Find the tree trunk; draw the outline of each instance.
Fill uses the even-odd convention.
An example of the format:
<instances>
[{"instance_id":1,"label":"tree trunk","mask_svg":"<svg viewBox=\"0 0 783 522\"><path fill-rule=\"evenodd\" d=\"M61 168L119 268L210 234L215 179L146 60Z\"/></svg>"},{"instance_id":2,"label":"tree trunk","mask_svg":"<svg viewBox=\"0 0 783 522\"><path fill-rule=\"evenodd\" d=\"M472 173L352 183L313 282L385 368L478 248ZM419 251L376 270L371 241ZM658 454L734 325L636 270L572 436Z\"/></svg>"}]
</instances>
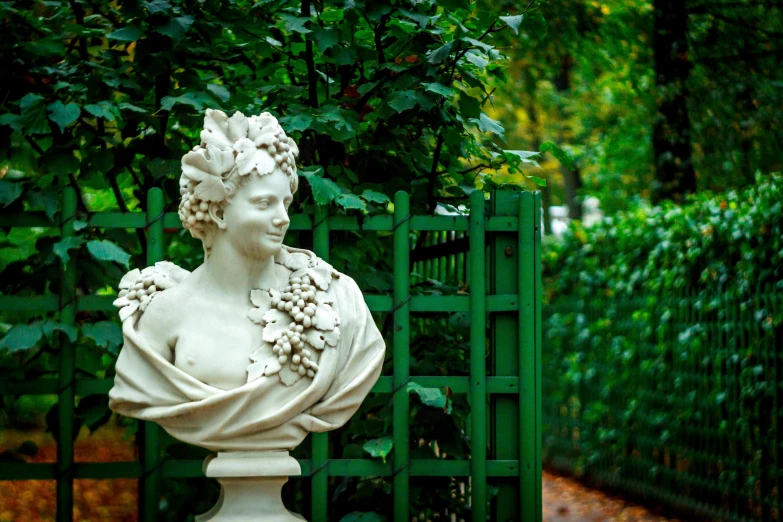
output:
<instances>
[{"instance_id":1,"label":"tree trunk","mask_svg":"<svg viewBox=\"0 0 783 522\"><path fill-rule=\"evenodd\" d=\"M657 91L657 114L653 131L653 148L656 170L656 177L653 193L653 203L666 199L671 199L677 202L683 201L685 194L696 192L696 179L691 157L691 127L687 104L688 92L686 83L692 65L688 57L687 30L687 12L684 0L654 0L654 20L653 45Z\"/></svg>"},{"instance_id":2,"label":"tree trunk","mask_svg":"<svg viewBox=\"0 0 783 522\"><path fill-rule=\"evenodd\" d=\"M579 167L575 164L573 169L568 169L564 166L560 169L563 176L565 191L565 202L569 209L569 219L574 219L581 220L583 215L583 209L580 197L580 191L583 185ZM570 54L565 54L561 59L561 68L558 76L554 82L556 89L561 93L570 90L571 82L571 72L574 62ZM561 121L567 122L568 116L561 106L560 113ZM562 144L565 140L564 135L565 133L561 131L559 140Z\"/></svg>"}]
</instances>

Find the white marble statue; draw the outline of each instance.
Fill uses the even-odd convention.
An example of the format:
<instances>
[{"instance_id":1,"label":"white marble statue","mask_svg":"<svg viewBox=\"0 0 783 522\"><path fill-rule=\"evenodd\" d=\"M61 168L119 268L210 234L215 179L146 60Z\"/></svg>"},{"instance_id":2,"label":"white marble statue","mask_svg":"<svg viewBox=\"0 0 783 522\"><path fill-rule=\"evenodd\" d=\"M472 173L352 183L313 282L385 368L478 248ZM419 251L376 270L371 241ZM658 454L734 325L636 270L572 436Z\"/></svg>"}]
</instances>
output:
<instances>
[{"instance_id":1,"label":"white marble statue","mask_svg":"<svg viewBox=\"0 0 783 522\"><path fill-rule=\"evenodd\" d=\"M191 273L167 261L124 275L115 305L119 307L125 341L117 361L115 383L109 395L111 408L120 414L157 423L177 439L222 453L205 464L208 476L264 477L296 474L297 462L286 455L310 432L323 432L341 427L357 409L380 375L386 347L355 282L309 251L284 246L282 242L290 222L287 211L298 185L295 161L299 149L269 113L248 117L236 112L231 118L220 111L207 110L200 144L182 158L180 218L192 235L203 241L205 262ZM230 502L227 498L199 520L295 520L282 514L259 516L256 508L240 508L248 512L245 518L234 513L242 501L236 494ZM277 459L281 464L271 471L266 464Z\"/></svg>"}]
</instances>

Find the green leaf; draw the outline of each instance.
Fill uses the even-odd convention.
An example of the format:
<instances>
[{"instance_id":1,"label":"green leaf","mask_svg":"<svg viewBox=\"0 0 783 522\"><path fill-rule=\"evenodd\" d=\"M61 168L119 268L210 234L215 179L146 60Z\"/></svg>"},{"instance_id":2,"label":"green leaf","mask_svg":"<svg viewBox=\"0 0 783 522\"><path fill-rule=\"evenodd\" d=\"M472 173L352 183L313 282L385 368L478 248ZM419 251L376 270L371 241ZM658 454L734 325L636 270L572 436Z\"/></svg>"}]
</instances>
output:
<instances>
[{"instance_id":1,"label":"green leaf","mask_svg":"<svg viewBox=\"0 0 783 522\"><path fill-rule=\"evenodd\" d=\"M123 28L113 32L107 35L108 39L126 43L134 42L143 36L143 31L139 28L135 26L127 26Z\"/></svg>"},{"instance_id":2,"label":"green leaf","mask_svg":"<svg viewBox=\"0 0 783 522\"><path fill-rule=\"evenodd\" d=\"M192 15L187 15L171 19L167 24L154 28L153 31L167 36L177 43L181 42L184 38L190 26L194 23L195 19Z\"/></svg>"},{"instance_id":3,"label":"green leaf","mask_svg":"<svg viewBox=\"0 0 783 522\"><path fill-rule=\"evenodd\" d=\"M72 103L65 105L59 99L48 106L49 118L51 120L59 126L62 132L65 132L66 127L77 120L80 114L79 105Z\"/></svg>"},{"instance_id":4,"label":"green leaf","mask_svg":"<svg viewBox=\"0 0 783 522\"><path fill-rule=\"evenodd\" d=\"M541 187L546 187L547 183L546 179L540 177L534 176L529 176L528 174L527 179L533 180L532 181L537 185Z\"/></svg>"},{"instance_id":5,"label":"green leaf","mask_svg":"<svg viewBox=\"0 0 783 522\"><path fill-rule=\"evenodd\" d=\"M539 168L541 168L540 164L535 160L539 159L541 153L533 151L513 150L504 150L503 153L506 158L513 163L524 163L531 164ZM535 158L537 159L530 159Z\"/></svg>"},{"instance_id":6,"label":"green leaf","mask_svg":"<svg viewBox=\"0 0 783 522\"><path fill-rule=\"evenodd\" d=\"M230 99L231 95L227 88L225 86L213 83L208 85L207 84L207 89L218 98L222 101L226 102Z\"/></svg>"},{"instance_id":7,"label":"green leaf","mask_svg":"<svg viewBox=\"0 0 783 522\"><path fill-rule=\"evenodd\" d=\"M386 457L391 451L393 447L393 442L391 437L382 437L384 438L374 439L367 442L362 446L364 450L373 457L380 457L385 464L386 460Z\"/></svg>"},{"instance_id":8,"label":"green leaf","mask_svg":"<svg viewBox=\"0 0 783 522\"><path fill-rule=\"evenodd\" d=\"M8 126L17 131L21 131L21 116L16 114L8 113L0 115L0 125Z\"/></svg>"},{"instance_id":9,"label":"green leaf","mask_svg":"<svg viewBox=\"0 0 783 522\"><path fill-rule=\"evenodd\" d=\"M342 194L337 198L336 202L338 205L346 209L358 209L366 212L366 203L357 196L353 194Z\"/></svg>"},{"instance_id":10,"label":"green leaf","mask_svg":"<svg viewBox=\"0 0 783 522\"><path fill-rule=\"evenodd\" d=\"M464 56L465 59L477 67L483 70L487 66L489 62L487 58L483 55L475 51L468 51Z\"/></svg>"},{"instance_id":11,"label":"green leaf","mask_svg":"<svg viewBox=\"0 0 783 522\"><path fill-rule=\"evenodd\" d=\"M79 248L84 243L84 239L80 236L71 236L61 240L53 245L53 251L61 260L64 266L68 263L70 259L68 252L70 250Z\"/></svg>"},{"instance_id":12,"label":"green leaf","mask_svg":"<svg viewBox=\"0 0 783 522\"><path fill-rule=\"evenodd\" d=\"M281 17L284 23L286 30L290 32L297 32L303 34L312 32L311 30L306 28L304 24L310 21L310 17L301 17L301 18L288 14L282 14Z\"/></svg>"},{"instance_id":13,"label":"green leaf","mask_svg":"<svg viewBox=\"0 0 783 522\"><path fill-rule=\"evenodd\" d=\"M426 388L414 383L409 383L407 386L408 391L416 393L419 397L423 404L439 409L449 414L451 413L451 405L446 396L439 388Z\"/></svg>"},{"instance_id":14,"label":"green leaf","mask_svg":"<svg viewBox=\"0 0 783 522\"><path fill-rule=\"evenodd\" d=\"M498 122L489 117L486 113L481 112L481 115L477 123L479 128L483 132L489 132L498 136L503 139L504 136L504 129L502 125Z\"/></svg>"},{"instance_id":15,"label":"green leaf","mask_svg":"<svg viewBox=\"0 0 783 522\"><path fill-rule=\"evenodd\" d=\"M167 14L172 11L172 5L168 2L164 0L153 0L148 2L143 2L142 4L147 10L151 14L162 13Z\"/></svg>"},{"instance_id":16,"label":"green leaf","mask_svg":"<svg viewBox=\"0 0 783 522\"><path fill-rule=\"evenodd\" d=\"M295 131L304 131L310 128L314 117L310 114L304 113L300 113L291 117L281 118L281 124L284 124L286 129L288 132Z\"/></svg>"},{"instance_id":17,"label":"green leaf","mask_svg":"<svg viewBox=\"0 0 783 522\"><path fill-rule=\"evenodd\" d=\"M434 50L430 51L427 61L433 64L437 64L441 63L447 59L451 52L453 44L453 40Z\"/></svg>"},{"instance_id":18,"label":"green leaf","mask_svg":"<svg viewBox=\"0 0 783 522\"><path fill-rule=\"evenodd\" d=\"M22 193L22 186L20 183L16 183L0 179L0 205L6 207L14 201L19 198Z\"/></svg>"},{"instance_id":19,"label":"green leaf","mask_svg":"<svg viewBox=\"0 0 783 522\"><path fill-rule=\"evenodd\" d=\"M418 105L425 111L434 107L434 103L420 92L411 90L404 90L393 93L388 99L388 105L398 113L411 109L417 105Z\"/></svg>"},{"instance_id":20,"label":"green leaf","mask_svg":"<svg viewBox=\"0 0 783 522\"><path fill-rule=\"evenodd\" d=\"M58 35L51 35L42 39L25 44L25 49L32 54L40 57L57 56L62 56L65 52L66 48L63 42L63 38Z\"/></svg>"},{"instance_id":21,"label":"green leaf","mask_svg":"<svg viewBox=\"0 0 783 522\"><path fill-rule=\"evenodd\" d=\"M524 15L517 15L515 16L501 16L499 17L507 26L511 28L514 33L518 35L519 33L519 27L522 22Z\"/></svg>"},{"instance_id":22,"label":"green leaf","mask_svg":"<svg viewBox=\"0 0 783 522\"><path fill-rule=\"evenodd\" d=\"M573 169L573 157L564 150L552 142L551 141L547 141L540 146L540 152L548 152L554 156L562 164L569 169Z\"/></svg>"},{"instance_id":23,"label":"green leaf","mask_svg":"<svg viewBox=\"0 0 783 522\"><path fill-rule=\"evenodd\" d=\"M109 121L114 121L117 116L119 115L117 107L109 101L102 101L97 103L85 105L84 108L89 113L98 118L103 118Z\"/></svg>"},{"instance_id":24,"label":"green leaf","mask_svg":"<svg viewBox=\"0 0 783 522\"><path fill-rule=\"evenodd\" d=\"M368 201L373 203L384 204L390 202L390 198L385 194L368 189L365 189L361 195L361 197Z\"/></svg>"},{"instance_id":25,"label":"green leaf","mask_svg":"<svg viewBox=\"0 0 783 522\"><path fill-rule=\"evenodd\" d=\"M93 257L100 261L109 261L116 262L128 268L128 264L131 256L114 243L108 240L92 240L87 243L88 250Z\"/></svg>"},{"instance_id":26,"label":"green leaf","mask_svg":"<svg viewBox=\"0 0 783 522\"><path fill-rule=\"evenodd\" d=\"M336 183L330 179L322 177L323 171L322 167L317 167L311 170L307 169L300 169L299 174L306 178L311 187L314 199L317 205L327 205L340 195L342 194L342 191Z\"/></svg>"},{"instance_id":27,"label":"green leaf","mask_svg":"<svg viewBox=\"0 0 783 522\"><path fill-rule=\"evenodd\" d=\"M100 322L84 325L82 329L83 334L88 338L93 340L97 346L104 348L115 354L119 352L119 348L123 342L123 334L120 325L113 321L100 321Z\"/></svg>"},{"instance_id":28,"label":"green leaf","mask_svg":"<svg viewBox=\"0 0 783 522\"><path fill-rule=\"evenodd\" d=\"M203 92L188 92L178 97L168 96L161 99L161 108L164 110L171 110L176 103L192 106L196 111L200 111L206 107L214 105L215 103L214 99L207 93Z\"/></svg>"},{"instance_id":29,"label":"green leaf","mask_svg":"<svg viewBox=\"0 0 783 522\"><path fill-rule=\"evenodd\" d=\"M147 110L139 107L135 105L128 103L121 103L117 106L122 110L129 110L133 112L142 113L147 113Z\"/></svg>"},{"instance_id":30,"label":"green leaf","mask_svg":"<svg viewBox=\"0 0 783 522\"><path fill-rule=\"evenodd\" d=\"M372 512L353 512L343 516L340 520L340 522L384 522L387 520L379 514Z\"/></svg>"},{"instance_id":31,"label":"green leaf","mask_svg":"<svg viewBox=\"0 0 783 522\"><path fill-rule=\"evenodd\" d=\"M35 324L22 324L18 325L14 325L0 342L0 348L7 348L10 352L14 352L29 349L33 347L40 341L43 336L43 331L39 325Z\"/></svg>"},{"instance_id":32,"label":"green leaf","mask_svg":"<svg viewBox=\"0 0 783 522\"><path fill-rule=\"evenodd\" d=\"M340 35L337 29L323 28L317 25L314 25L312 37L315 41L319 49L324 52L340 41Z\"/></svg>"},{"instance_id":33,"label":"green leaf","mask_svg":"<svg viewBox=\"0 0 783 522\"><path fill-rule=\"evenodd\" d=\"M106 423L110 419L112 412L108 406L108 395L104 394L92 394L81 398L75 410L76 417L82 421L83 425L87 426L91 433Z\"/></svg>"},{"instance_id":34,"label":"green leaf","mask_svg":"<svg viewBox=\"0 0 783 522\"><path fill-rule=\"evenodd\" d=\"M43 98L34 94L26 94L20 102L21 112L20 124L23 130L29 134L47 134L51 132L51 128L48 121L48 117L46 105Z\"/></svg>"},{"instance_id":35,"label":"green leaf","mask_svg":"<svg viewBox=\"0 0 783 522\"><path fill-rule=\"evenodd\" d=\"M421 83L422 87L427 91L435 93L448 98L453 97L457 92L452 88L436 82L434 83Z\"/></svg>"},{"instance_id":36,"label":"green leaf","mask_svg":"<svg viewBox=\"0 0 783 522\"><path fill-rule=\"evenodd\" d=\"M459 100L459 108L461 115L465 118L479 119L481 116L480 101L464 93L461 93Z\"/></svg>"},{"instance_id":37,"label":"green leaf","mask_svg":"<svg viewBox=\"0 0 783 522\"><path fill-rule=\"evenodd\" d=\"M56 330L66 334L68 338L71 342L75 342L78 336L78 330L74 325L70 325L51 320L46 320L41 323L41 327L44 335L48 337L52 335Z\"/></svg>"}]
</instances>

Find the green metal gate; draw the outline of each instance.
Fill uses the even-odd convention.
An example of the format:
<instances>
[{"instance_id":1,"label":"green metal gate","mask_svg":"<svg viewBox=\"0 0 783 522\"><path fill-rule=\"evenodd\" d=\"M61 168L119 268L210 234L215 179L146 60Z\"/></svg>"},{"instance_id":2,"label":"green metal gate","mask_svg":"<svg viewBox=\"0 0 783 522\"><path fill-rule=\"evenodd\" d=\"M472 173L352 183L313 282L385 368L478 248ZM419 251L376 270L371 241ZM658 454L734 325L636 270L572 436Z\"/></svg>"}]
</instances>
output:
<instances>
[{"instance_id":1,"label":"green metal gate","mask_svg":"<svg viewBox=\"0 0 783 522\"><path fill-rule=\"evenodd\" d=\"M393 375L381 377L372 392L393 394L393 453L389 462L366 459L330 459L328 434L313 434L310 439L312 459L300 460L302 475L311 481L311 522L326 522L329 476L383 477L392 484L393 507L389 520L410 522L410 477L465 477L470 491L472 521L541 522L541 328L540 201L538 192L494 192L488 206L482 191L472 193L468 215L442 216L410 215L409 194L400 191L394 198L394 214L363 218L328 214L328 208L317 207L315 215L292 215L290 230L313 230L315 253L329 260L330 231L386 231L394 235L394 295L364 295L371 311L393 313L393 342L386 348L394 357ZM75 344L61 334L58 378L29 381L0 380L0 394L57 394L59 419L57 462L53 464L5 463L0 468L0 480L57 479L57 522L72 520L74 478L106 479L131 478L139 479L139 521L157 521L162 478L203 477L202 461L162 460L158 425L143 422L137 435L140 450L137 462L75 463L73 423L76 396L109 392L111 379L80 379L75 376ZM463 460L409 458L409 383L449 389L456 394L468 394L471 406L471 456ZM470 376L410 376L410 313L459 312L470 313ZM467 233L468 256L447 265L464 269L470 283L468 295L439 296L411 295L410 270L411 236L418 231ZM61 295L0 296L0 310L57 313L62 324L75 325L77 311L111 311L114 296L78 295L76 262L72 258L62 272ZM163 192L153 188L147 195L147 213L95 213L78 217L93 227L146 229L148 265L164 259L163 229L181 227L177 213L165 213ZM60 227L62 237L73 236L77 194L69 188L64 191L59 223L55 223L39 212L0 214L0 227ZM496 494L489 491L488 480L495 484Z\"/></svg>"}]
</instances>

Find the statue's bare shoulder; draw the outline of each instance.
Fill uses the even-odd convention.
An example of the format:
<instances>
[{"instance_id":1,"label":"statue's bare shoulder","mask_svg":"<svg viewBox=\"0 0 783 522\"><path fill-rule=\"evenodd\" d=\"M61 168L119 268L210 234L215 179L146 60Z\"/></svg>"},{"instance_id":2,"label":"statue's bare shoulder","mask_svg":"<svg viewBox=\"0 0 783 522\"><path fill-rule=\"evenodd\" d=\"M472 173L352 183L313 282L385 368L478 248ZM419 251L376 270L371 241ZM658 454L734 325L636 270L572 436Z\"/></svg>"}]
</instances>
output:
<instances>
[{"instance_id":1,"label":"statue's bare shoulder","mask_svg":"<svg viewBox=\"0 0 783 522\"><path fill-rule=\"evenodd\" d=\"M173 350L181 331L186 316L188 303L188 286L187 281L157 293L151 300L139 319L136 328L143 338L147 340L152 348L166 358L169 362L173 362Z\"/></svg>"}]
</instances>

